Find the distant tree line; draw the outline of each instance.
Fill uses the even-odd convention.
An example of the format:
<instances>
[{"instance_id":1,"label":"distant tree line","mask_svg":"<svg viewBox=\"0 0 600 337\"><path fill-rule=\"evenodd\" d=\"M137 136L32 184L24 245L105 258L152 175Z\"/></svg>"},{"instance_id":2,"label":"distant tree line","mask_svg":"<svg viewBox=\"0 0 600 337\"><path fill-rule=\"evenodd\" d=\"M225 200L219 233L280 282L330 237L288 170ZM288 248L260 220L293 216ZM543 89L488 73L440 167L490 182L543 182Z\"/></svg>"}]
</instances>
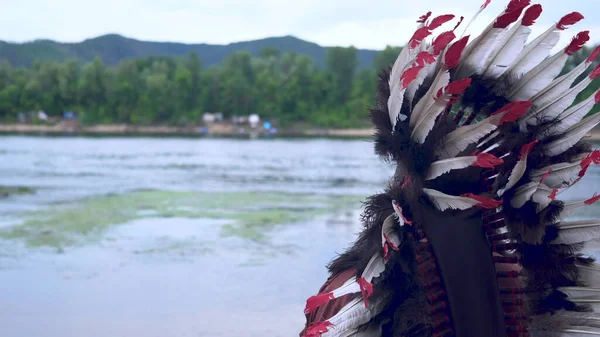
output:
<instances>
[{"instance_id":1,"label":"distant tree line","mask_svg":"<svg viewBox=\"0 0 600 337\"><path fill-rule=\"evenodd\" d=\"M106 67L100 58L84 65L73 59L63 63L44 61L35 62L34 68L14 68L7 62L0 63L0 121L15 122L20 112L44 111L50 116L59 116L65 111L75 111L84 124L125 123L142 125L157 124L175 125L201 122L203 112L222 112L225 117L258 113L262 118L276 120L280 125L299 124L338 127L368 126L367 107L373 105L378 71L392 63L401 49L397 47L388 47L377 55L372 69L357 71L357 50L353 48L328 48L325 69L317 69L310 57L289 53L282 54L276 49L266 47L256 59L246 52L231 53L219 67L203 68L202 62L194 52L183 58L167 57L153 57L125 60L113 67ZM589 54L591 48L586 48L570 58L563 72L573 68ZM578 99L587 97L600 87L600 83L597 78Z\"/></svg>"}]
</instances>

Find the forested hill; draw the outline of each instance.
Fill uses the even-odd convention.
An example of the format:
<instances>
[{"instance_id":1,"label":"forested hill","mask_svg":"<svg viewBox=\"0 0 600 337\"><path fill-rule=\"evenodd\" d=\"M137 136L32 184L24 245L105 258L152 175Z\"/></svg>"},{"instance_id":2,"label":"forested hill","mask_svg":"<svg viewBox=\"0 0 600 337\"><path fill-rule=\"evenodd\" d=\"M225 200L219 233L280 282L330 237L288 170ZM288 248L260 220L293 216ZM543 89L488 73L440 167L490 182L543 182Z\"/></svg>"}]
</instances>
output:
<instances>
[{"instance_id":1,"label":"forested hill","mask_svg":"<svg viewBox=\"0 0 600 337\"><path fill-rule=\"evenodd\" d=\"M184 56L193 51L202 59L204 66L208 67L219 64L229 55L238 51L247 51L253 56L257 56L265 47L274 47L283 53L290 52L309 56L316 66L320 68L324 66L328 48L292 36L274 37L257 40L233 43L225 45L201 44L187 44L181 43L141 41L117 35L112 34L102 36L77 43L63 43L47 40L39 40L27 43L12 43L0 41L0 60L8 60L10 64L17 67L21 66L30 67L35 60L50 61L63 61L76 58L83 62L91 61L98 55L106 65L115 65L125 58L135 58L153 56ZM357 52L358 69L364 69L373 67L373 61L378 52L374 50L359 50Z\"/></svg>"}]
</instances>

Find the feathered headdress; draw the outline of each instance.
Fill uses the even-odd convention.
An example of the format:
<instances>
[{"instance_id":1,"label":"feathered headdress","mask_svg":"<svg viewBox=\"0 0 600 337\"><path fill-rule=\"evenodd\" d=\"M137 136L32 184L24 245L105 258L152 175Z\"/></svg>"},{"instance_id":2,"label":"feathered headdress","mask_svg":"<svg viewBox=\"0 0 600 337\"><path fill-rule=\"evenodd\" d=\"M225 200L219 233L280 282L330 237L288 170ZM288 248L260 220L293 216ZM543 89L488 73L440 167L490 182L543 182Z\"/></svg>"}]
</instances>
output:
<instances>
[{"instance_id":1,"label":"feathered headdress","mask_svg":"<svg viewBox=\"0 0 600 337\"><path fill-rule=\"evenodd\" d=\"M599 200L598 194L577 202L559 201L559 194L582 179L590 165L600 163L600 152L581 140L600 120L600 114L585 117L600 98L600 91L573 106L576 96L600 75L600 66L594 66L600 47L570 72L559 76L568 58L581 49L589 39L589 31L578 32L569 44L554 54L549 55L558 43L561 33L584 18L577 12L567 14L528 44L531 27L542 13L542 6L526 0L511 0L503 12L476 37L456 35L462 17L454 29L439 33L430 43L427 39L441 26L455 19L454 14L430 18L430 12L419 19L419 26L390 69L381 73L375 108L370 111L375 128L375 150L379 156L398 165L396 173L385 192L368 198L363 218L365 227L354 245L330 264L329 269L332 275L319 294L308 299L305 312L309 321L301 336L448 336L471 337L544 336L600 336L600 316L594 312L600 307L600 269L586 253L600 241L600 220L563 221L574 212ZM487 8L488 0L477 14Z\"/></svg>"}]
</instances>

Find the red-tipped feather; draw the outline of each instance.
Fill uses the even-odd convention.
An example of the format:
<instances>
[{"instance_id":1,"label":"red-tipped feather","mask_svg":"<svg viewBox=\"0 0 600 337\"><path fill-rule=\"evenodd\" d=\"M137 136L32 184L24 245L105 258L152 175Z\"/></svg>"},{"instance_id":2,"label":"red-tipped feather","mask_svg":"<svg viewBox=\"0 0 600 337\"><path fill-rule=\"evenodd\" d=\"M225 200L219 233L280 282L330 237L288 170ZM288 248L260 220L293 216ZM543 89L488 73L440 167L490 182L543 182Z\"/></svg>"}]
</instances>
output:
<instances>
[{"instance_id":1,"label":"red-tipped feather","mask_svg":"<svg viewBox=\"0 0 600 337\"><path fill-rule=\"evenodd\" d=\"M428 26L429 30L434 30L436 29L447 22L451 20L456 16L452 14L445 14L447 15L442 15L438 16L431 20L431 22Z\"/></svg>"},{"instance_id":2,"label":"red-tipped feather","mask_svg":"<svg viewBox=\"0 0 600 337\"><path fill-rule=\"evenodd\" d=\"M533 148L539 141L538 139L535 140L522 146L520 150L519 159L521 159L530 152Z\"/></svg>"},{"instance_id":3,"label":"red-tipped feather","mask_svg":"<svg viewBox=\"0 0 600 337\"><path fill-rule=\"evenodd\" d=\"M424 51L419 53L416 57L415 63L419 66L424 66L431 63L435 62L435 56L430 53L426 51Z\"/></svg>"},{"instance_id":4,"label":"red-tipped feather","mask_svg":"<svg viewBox=\"0 0 600 337\"><path fill-rule=\"evenodd\" d=\"M486 8L491 2L491 0L486 0L482 6L479 8L482 10Z\"/></svg>"},{"instance_id":5,"label":"red-tipped feather","mask_svg":"<svg viewBox=\"0 0 600 337\"><path fill-rule=\"evenodd\" d=\"M535 22L540 16L543 10L542 6L539 4L535 4L527 9L521 22L521 25L526 26L531 26L536 23Z\"/></svg>"},{"instance_id":6,"label":"red-tipped feather","mask_svg":"<svg viewBox=\"0 0 600 337\"><path fill-rule=\"evenodd\" d=\"M598 91L595 95L595 104L596 104L600 103L600 91Z\"/></svg>"},{"instance_id":7,"label":"red-tipped feather","mask_svg":"<svg viewBox=\"0 0 600 337\"><path fill-rule=\"evenodd\" d=\"M589 76L590 79L594 79L598 77L599 75L600 77L600 63Z\"/></svg>"},{"instance_id":8,"label":"red-tipped feather","mask_svg":"<svg viewBox=\"0 0 600 337\"><path fill-rule=\"evenodd\" d=\"M591 165L592 164L600 164L600 150L594 150L591 154L584 158L581 162L581 168L582 168L578 175L580 178L584 176L586 172Z\"/></svg>"},{"instance_id":9,"label":"red-tipped feather","mask_svg":"<svg viewBox=\"0 0 600 337\"><path fill-rule=\"evenodd\" d=\"M564 30L568 28L567 26L573 25L584 19L584 17L581 13L577 12L573 12L569 14L568 14L561 18L559 22L557 23L556 28L560 30Z\"/></svg>"},{"instance_id":10,"label":"red-tipped feather","mask_svg":"<svg viewBox=\"0 0 600 337\"><path fill-rule=\"evenodd\" d=\"M530 0L511 0L507 6L505 13L510 12L517 10L521 10L530 5Z\"/></svg>"},{"instance_id":11,"label":"red-tipped feather","mask_svg":"<svg viewBox=\"0 0 600 337\"><path fill-rule=\"evenodd\" d=\"M572 40L570 44L564 50L567 55L572 55L583 48L584 45L590 40L589 31L583 31L579 33L572 39Z\"/></svg>"},{"instance_id":12,"label":"red-tipped feather","mask_svg":"<svg viewBox=\"0 0 600 337\"><path fill-rule=\"evenodd\" d=\"M451 45L445 55L445 63L447 69L452 69L457 66L460 60L463 51L469 40L469 36L465 36Z\"/></svg>"},{"instance_id":13,"label":"red-tipped feather","mask_svg":"<svg viewBox=\"0 0 600 337\"><path fill-rule=\"evenodd\" d=\"M320 337L323 333L327 332L329 327L333 326L332 322L327 321L323 321L325 322L319 322L315 323L308 328L303 336L304 337Z\"/></svg>"},{"instance_id":14,"label":"red-tipped feather","mask_svg":"<svg viewBox=\"0 0 600 337\"><path fill-rule=\"evenodd\" d=\"M471 84L472 80L471 78L464 78L466 79L462 79L450 82L446 87L446 91L448 94L455 95L459 95L463 93Z\"/></svg>"},{"instance_id":15,"label":"red-tipped feather","mask_svg":"<svg viewBox=\"0 0 600 337\"><path fill-rule=\"evenodd\" d=\"M382 249L383 247L383 256L384 260L387 260L389 257L389 247L388 245L384 243Z\"/></svg>"},{"instance_id":16,"label":"red-tipped feather","mask_svg":"<svg viewBox=\"0 0 600 337\"><path fill-rule=\"evenodd\" d=\"M450 95L452 99L452 95L459 95L463 93L471 84L472 78L464 78L466 79L457 80L450 83L444 87L440 88L436 94L435 99L439 99L444 93ZM451 99L449 103L453 104Z\"/></svg>"},{"instance_id":17,"label":"red-tipped feather","mask_svg":"<svg viewBox=\"0 0 600 337\"><path fill-rule=\"evenodd\" d=\"M445 49L455 38L456 37L453 30L451 31L447 31L442 33L434 40L432 44L433 48L433 55L438 55L442 52L441 51Z\"/></svg>"},{"instance_id":18,"label":"red-tipped feather","mask_svg":"<svg viewBox=\"0 0 600 337\"><path fill-rule=\"evenodd\" d=\"M430 11L428 12L424 15L421 16L417 22L418 23L425 23L431 15L433 13Z\"/></svg>"},{"instance_id":19,"label":"red-tipped feather","mask_svg":"<svg viewBox=\"0 0 600 337\"><path fill-rule=\"evenodd\" d=\"M408 69L401 75L401 79L402 89L407 88L410 83L416 79L420 70L424 68L428 64L435 62L435 57L431 54L425 51L424 52L420 52L417 56L415 61L416 65Z\"/></svg>"},{"instance_id":20,"label":"red-tipped feather","mask_svg":"<svg viewBox=\"0 0 600 337\"><path fill-rule=\"evenodd\" d=\"M530 0L511 0L507 6L507 7L503 14L498 17L494 23L494 28L501 28L503 29L507 27L511 24L518 20L521 15L524 8L530 4Z\"/></svg>"},{"instance_id":21,"label":"red-tipped feather","mask_svg":"<svg viewBox=\"0 0 600 337\"><path fill-rule=\"evenodd\" d=\"M389 245L394 251L398 251L399 249L389 238L387 235L387 234L384 233L383 235L386 241Z\"/></svg>"},{"instance_id":22,"label":"red-tipped feather","mask_svg":"<svg viewBox=\"0 0 600 337\"><path fill-rule=\"evenodd\" d=\"M431 34L431 32L426 25L423 27L419 28L413 35L409 41L409 47L413 49L417 47L425 38Z\"/></svg>"},{"instance_id":23,"label":"red-tipped feather","mask_svg":"<svg viewBox=\"0 0 600 337\"><path fill-rule=\"evenodd\" d=\"M593 204L599 200L600 200L600 195L597 194L597 192L594 196L586 200L585 200L584 204L587 205L589 205Z\"/></svg>"},{"instance_id":24,"label":"red-tipped feather","mask_svg":"<svg viewBox=\"0 0 600 337\"><path fill-rule=\"evenodd\" d=\"M539 184L542 184L544 180L548 178L549 177L553 170L551 169L550 169L542 176L540 181Z\"/></svg>"},{"instance_id":25,"label":"red-tipped feather","mask_svg":"<svg viewBox=\"0 0 600 337\"><path fill-rule=\"evenodd\" d=\"M594 62L596 58L600 55L600 46L597 46L590 54L586 60L586 63L590 63Z\"/></svg>"},{"instance_id":26,"label":"red-tipped feather","mask_svg":"<svg viewBox=\"0 0 600 337\"><path fill-rule=\"evenodd\" d=\"M373 293L373 285L364 278L360 277L357 281L360 287L365 307L368 307L368 299Z\"/></svg>"},{"instance_id":27,"label":"red-tipped feather","mask_svg":"<svg viewBox=\"0 0 600 337\"><path fill-rule=\"evenodd\" d=\"M485 168L492 168L499 165L503 163L503 160L491 154L487 153L481 153L477 155L477 157L476 161L471 165L474 166Z\"/></svg>"},{"instance_id":28,"label":"red-tipped feather","mask_svg":"<svg viewBox=\"0 0 600 337\"><path fill-rule=\"evenodd\" d=\"M503 125L504 123L511 122L515 121L525 114L526 111L534 104L530 101L517 101L515 102L509 103L504 106L491 115L501 114L499 113L505 113L499 122L499 125Z\"/></svg>"},{"instance_id":29,"label":"red-tipped feather","mask_svg":"<svg viewBox=\"0 0 600 337\"><path fill-rule=\"evenodd\" d=\"M334 299L334 296L332 292L328 292L330 293L326 293L313 296L307 299L305 308L304 313L307 314L311 313L319 307L325 304Z\"/></svg>"},{"instance_id":30,"label":"red-tipped feather","mask_svg":"<svg viewBox=\"0 0 600 337\"><path fill-rule=\"evenodd\" d=\"M463 197L467 197L475 200L479 202L477 205L479 207L489 209L493 209L498 207L502 205L502 200L497 200L490 198L477 195L471 193L467 193L467 194L460 195Z\"/></svg>"},{"instance_id":31,"label":"red-tipped feather","mask_svg":"<svg viewBox=\"0 0 600 337\"><path fill-rule=\"evenodd\" d=\"M425 66L418 66L418 65L410 68L405 71L401 76L402 88L403 89L407 88L410 83L415 80L418 75L419 71Z\"/></svg>"},{"instance_id":32,"label":"red-tipped feather","mask_svg":"<svg viewBox=\"0 0 600 337\"><path fill-rule=\"evenodd\" d=\"M554 189L548 197L549 199L554 200L556 199L558 191L560 190L558 189Z\"/></svg>"}]
</instances>

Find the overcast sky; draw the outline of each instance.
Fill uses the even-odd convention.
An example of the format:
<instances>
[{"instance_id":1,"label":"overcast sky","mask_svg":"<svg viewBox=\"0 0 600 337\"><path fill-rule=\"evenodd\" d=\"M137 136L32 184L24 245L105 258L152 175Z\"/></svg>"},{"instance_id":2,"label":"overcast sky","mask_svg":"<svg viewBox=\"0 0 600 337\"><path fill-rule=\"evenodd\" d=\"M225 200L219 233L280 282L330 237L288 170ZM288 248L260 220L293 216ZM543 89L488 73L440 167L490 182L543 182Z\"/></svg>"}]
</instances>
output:
<instances>
[{"instance_id":1,"label":"overcast sky","mask_svg":"<svg viewBox=\"0 0 600 337\"><path fill-rule=\"evenodd\" d=\"M403 45L414 31L417 18L429 10L437 14L449 14L464 15L468 21L484 0L299 0L295 1L275 0L37 0L0 0L0 40L23 42L43 38L67 42L77 42L104 34L115 33L142 40L224 44L273 36L292 35L323 45L354 46L361 48L381 49L388 45ZM534 36L544 30L563 15L575 10L580 11L587 18L563 34L563 45L580 30L590 30L592 42L600 43L600 0L539 0L545 10L534 29ZM472 27L471 32L481 31L504 7L509 0L492 0L491 4Z\"/></svg>"}]
</instances>

